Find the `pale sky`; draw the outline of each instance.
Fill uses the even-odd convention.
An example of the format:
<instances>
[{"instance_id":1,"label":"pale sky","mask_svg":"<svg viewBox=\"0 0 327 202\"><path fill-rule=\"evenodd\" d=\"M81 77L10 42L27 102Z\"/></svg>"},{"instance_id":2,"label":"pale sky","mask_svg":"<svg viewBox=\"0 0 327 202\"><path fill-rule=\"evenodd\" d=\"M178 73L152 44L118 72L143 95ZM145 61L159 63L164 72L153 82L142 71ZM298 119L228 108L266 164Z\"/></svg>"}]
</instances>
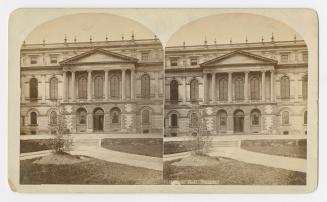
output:
<instances>
[{"instance_id":1,"label":"pale sky","mask_svg":"<svg viewBox=\"0 0 327 202\"><path fill-rule=\"evenodd\" d=\"M295 33L298 40L302 39L300 35L286 24L267 17L250 14L223 14L205 17L189 23L183 26L171 36L166 46L181 46L185 40L186 45L203 45L205 37L207 38L208 44L214 44L215 37L218 44L228 44L231 38L233 43L244 43L247 36L248 40L248 43L255 42L260 42L263 35L265 41L271 41L271 36L274 32L274 41L282 41L293 40Z\"/></svg>"},{"instance_id":2,"label":"pale sky","mask_svg":"<svg viewBox=\"0 0 327 202\"><path fill-rule=\"evenodd\" d=\"M90 35L92 35L92 41L104 41L107 33L108 37L108 40L121 40L123 34L125 39L125 40L129 40L134 31L135 39L153 39L155 34L147 28L141 24L137 22L124 17L109 14L93 13L83 13L81 14L76 14L60 17L42 24L37 27L27 36L25 40L27 44L34 43L42 43L43 39L44 39L46 43L60 43L64 41L65 33L67 36L68 42L73 42L75 35L78 42L85 42L89 41Z\"/></svg>"}]
</instances>

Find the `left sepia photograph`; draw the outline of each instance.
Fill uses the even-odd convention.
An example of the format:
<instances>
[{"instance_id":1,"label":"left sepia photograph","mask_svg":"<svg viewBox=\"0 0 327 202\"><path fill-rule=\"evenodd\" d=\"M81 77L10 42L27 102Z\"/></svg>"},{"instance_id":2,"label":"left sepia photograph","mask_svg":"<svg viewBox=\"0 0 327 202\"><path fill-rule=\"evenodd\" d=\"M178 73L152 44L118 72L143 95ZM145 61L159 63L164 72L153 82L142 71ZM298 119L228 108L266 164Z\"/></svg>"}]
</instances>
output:
<instances>
[{"instance_id":1,"label":"left sepia photograph","mask_svg":"<svg viewBox=\"0 0 327 202\"><path fill-rule=\"evenodd\" d=\"M163 62L163 48L161 42L154 33L141 24L130 19L110 14L92 13L81 13L61 17L45 22L37 27L21 42L20 57L20 87L21 91L20 112L20 184L82 184L125 185L142 184L149 185L162 183L163 163L162 159L164 71Z\"/></svg>"}]
</instances>

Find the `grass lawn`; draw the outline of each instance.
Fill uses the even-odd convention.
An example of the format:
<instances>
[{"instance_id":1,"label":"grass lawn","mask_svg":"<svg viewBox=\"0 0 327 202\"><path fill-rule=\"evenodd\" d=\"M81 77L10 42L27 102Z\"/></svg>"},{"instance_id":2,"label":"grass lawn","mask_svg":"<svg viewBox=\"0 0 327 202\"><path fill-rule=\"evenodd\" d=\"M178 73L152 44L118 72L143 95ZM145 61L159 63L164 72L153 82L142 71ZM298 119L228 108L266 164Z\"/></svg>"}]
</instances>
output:
<instances>
[{"instance_id":1,"label":"grass lawn","mask_svg":"<svg viewBox=\"0 0 327 202\"><path fill-rule=\"evenodd\" d=\"M21 140L20 143L20 153L36 152L39 151L46 150L50 150L51 148L51 140L45 139L36 139L34 140Z\"/></svg>"},{"instance_id":2,"label":"grass lawn","mask_svg":"<svg viewBox=\"0 0 327 202\"><path fill-rule=\"evenodd\" d=\"M222 158L221 162L217 165L205 166L178 166L172 165L172 163L180 160L165 162L164 165L164 182L169 185L171 181L179 181L183 184L194 184L194 181L204 180L210 182L215 182L215 184L228 185L306 185L306 173L292 171L281 169L246 163L238 161L231 159ZM183 181L188 179L188 182Z\"/></svg>"},{"instance_id":3,"label":"grass lawn","mask_svg":"<svg viewBox=\"0 0 327 202\"><path fill-rule=\"evenodd\" d=\"M296 145L296 140L244 140L246 141L242 141L241 147L246 150L257 152L274 155L290 157L297 158L301 158L306 159L307 157L307 147L306 140L298 140L298 142Z\"/></svg>"},{"instance_id":4,"label":"grass lawn","mask_svg":"<svg viewBox=\"0 0 327 202\"><path fill-rule=\"evenodd\" d=\"M185 152L190 151L194 148L194 144L193 141L172 141L168 142L165 142L164 145L164 154L171 154Z\"/></svg>"},{"instance_id":5,"label":"grass lawn","mask_svg":"<svg viewBox=\"0 0 327 202\"><path fill-rule=\"evenodd\" d=\"M20 161L20 180L21 184L160 184L162 177L162 172L149 169L142 168L113 163L92 158L88 161L74 164L53 165L45 164L46 165L32 163L40 158L35 159L24 160Z\"/></svg>"},{"instance_id":6,"label":"grass lawn","mask_svg":"<svg viewBox=\"0 0 327 202\"><path fill-rule=\"evenodd\" d=\"M160 138L119 138L111 139L107 138L109 139L103 139L101 143L101 146L108 149L123 152L141 155L156 157L162 157L162 139Z\"/></svg>"}]
</instances>

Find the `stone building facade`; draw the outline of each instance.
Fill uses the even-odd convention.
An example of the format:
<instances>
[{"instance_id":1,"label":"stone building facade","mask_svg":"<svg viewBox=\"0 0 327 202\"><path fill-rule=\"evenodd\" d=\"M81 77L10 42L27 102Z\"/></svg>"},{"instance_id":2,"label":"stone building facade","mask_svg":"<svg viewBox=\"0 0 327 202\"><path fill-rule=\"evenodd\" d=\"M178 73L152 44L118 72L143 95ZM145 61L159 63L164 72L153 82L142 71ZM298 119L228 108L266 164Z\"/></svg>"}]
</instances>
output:
<instances>
[{"instance_id":1,"label":"stone building facade","mask_svg":"<svg viewBox=\"0 0 327 202\"><path fill-rule=\"evenodd\" d=\"M89 42L69 42L65 38L64 43L22 44L21 52L21 134L47 134L56 133L52 129L58 122L58 116L62 108L70 133L152 133L161 134L163 127L164 73L163 64L163 51L161 43L157 38L151 39L137 40L132 36L131 40L112 41L92 42L91 38Z\"/></svg>"},{"instance_id":2,"label":"stone building facade","mask_svg":"<svg viewBox=\"0 0 327 202\"><path fill-rule=\"evenodd\" d=\"M181 46L167 47L165 53L165 136L175 136L196 135L197 121L202 120L206 131L212 135L245 134L281 134L288 135L295 134L304 136L307 132L307 109L308 69L308 54L305 42L300 40L286 41L276 41L272 38L271 42L218 44L208 45L206 41L204 45L190 46Z\"/></svg>"}]
</instances>

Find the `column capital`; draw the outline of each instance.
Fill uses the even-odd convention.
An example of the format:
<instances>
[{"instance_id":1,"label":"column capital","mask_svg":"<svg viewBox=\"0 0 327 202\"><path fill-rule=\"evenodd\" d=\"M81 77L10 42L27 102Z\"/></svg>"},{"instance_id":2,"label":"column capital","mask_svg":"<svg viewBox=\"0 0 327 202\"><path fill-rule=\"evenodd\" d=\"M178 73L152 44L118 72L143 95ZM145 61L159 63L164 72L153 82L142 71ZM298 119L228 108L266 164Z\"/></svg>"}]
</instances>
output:
<instances>
[{"instance_id":1,"label":"column capital","mask_svg":"<svg viewBox=\"0 0 327 202\"><path fill-rule=\"evenodd\" d=\"M87 70L88 73L92 73L93 70Z\"/></svg>"},{"instance_id":2,"label":"column capital","mask_svg":"<svg viewBox=\"0 0 327 202\"><path fill-rule=\"evenodd\" d=\"M261 70L262 73L266 73L267 70Z\"/></svg>"},{"instance_id":3,"label":"column capital","mask_svg":"<svg viewBox=\"0 0 327 202\"><path fill-rule=\"evenodd\" d=\"M244 74L249 74L251 72L249 71L244 71Z\"/></svg>"}]
</instances>

